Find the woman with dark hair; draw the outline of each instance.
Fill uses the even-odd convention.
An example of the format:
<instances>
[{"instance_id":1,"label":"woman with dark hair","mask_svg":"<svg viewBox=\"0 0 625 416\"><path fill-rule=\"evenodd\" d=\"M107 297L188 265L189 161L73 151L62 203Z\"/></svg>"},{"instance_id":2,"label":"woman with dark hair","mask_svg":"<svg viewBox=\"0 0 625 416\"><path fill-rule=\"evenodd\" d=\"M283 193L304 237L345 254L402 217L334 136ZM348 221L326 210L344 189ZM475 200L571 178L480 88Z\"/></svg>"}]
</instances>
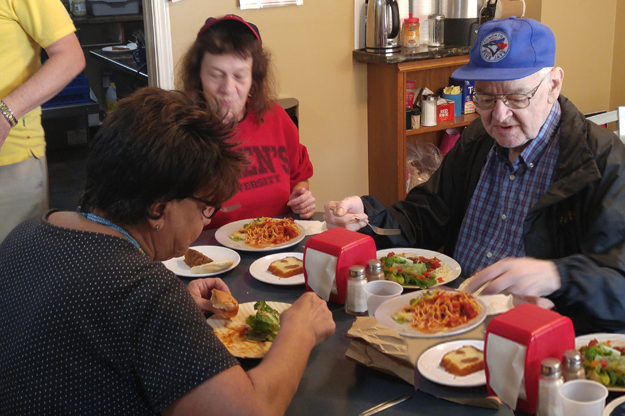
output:
<instances>
[{"instance_id":1,"label":"woman with dark hair","mask_svg":"<svg viewBox=\"0 0 625 416\"><path fill-rule=\"evenodd\" d=\"M260 34L256 26L235 15L227 15L220 18L209 18L199 32L195 41L182 59L181 78L185 92L201 100L213 100L218 103L225 121L236 121L236 148L247 153L250 161L241 175L239 193L229 201L222 211L216 214L210 227L217 227L235 220L266 216L272 217L287 214L292 211L304 219L310 218L315 210L315 200L309 189L309 179L314 172L305 146L299 143L298 130L284 110L271 100L273 93L271 78L269 74L269 54L263 49ZM239 207L235 211L228 207Z\"/></svg>"},{"instance_id":2,"label":"woman with dark hair","mask_svg":"<svg viewBox=\"0 0 625 416\"><path fill-rule=\"evenodd\" d=\"M183 255L219 207L236 193L243 159L230 142L232 130L208 109L195 106L191 98L182 93L147 87L120 101L116 110L106 118L93 141L87 165L85 189L78 212L51 212L17 226L0 246L0 408L3 414L154 414L255 415L283 413L294 395L312 348L332 334L335 326L325 303L309 291L281 315L281 328L269 353L257 367L245 373L206 323L202 310L217 312L209 300L213 288L230 292L223 281L213 278L193 280L187 287L159 261Z\"/></svg>"}]
</instances>

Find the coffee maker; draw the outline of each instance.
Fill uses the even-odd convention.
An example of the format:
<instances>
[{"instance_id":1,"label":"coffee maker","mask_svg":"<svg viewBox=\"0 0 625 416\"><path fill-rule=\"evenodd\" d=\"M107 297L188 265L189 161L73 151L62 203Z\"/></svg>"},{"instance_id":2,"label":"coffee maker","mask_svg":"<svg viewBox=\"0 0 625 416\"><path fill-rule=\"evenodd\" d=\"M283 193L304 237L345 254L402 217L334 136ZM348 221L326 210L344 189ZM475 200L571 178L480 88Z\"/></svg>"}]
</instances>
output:
<instances>
[{"instance_id":1,"label":"coffee maker","mask_svg":"<svg viewBox=\"0 0 625 416\"><path fill-rule=\"evenodd\" d=\"M479 20L482 4L482 0L439 0L439 13L445 16L444 44L447 46L453 45L458 46L472 46L477 38L477 31L480 25Z\"/></svg>"},{"instance_id":2,"label":"coffee maker","mask_svg":"<svg viewBox=\"0 0 625 416\"><path fill-rule=\"evenodd\" d=\"M398 40L400 27L399 10L396 0L368 0L366 23L366 37L365 48L366 52L370 52L382 54L389 54L401 51L401 46Z\"/></svg>"}]
</instances>

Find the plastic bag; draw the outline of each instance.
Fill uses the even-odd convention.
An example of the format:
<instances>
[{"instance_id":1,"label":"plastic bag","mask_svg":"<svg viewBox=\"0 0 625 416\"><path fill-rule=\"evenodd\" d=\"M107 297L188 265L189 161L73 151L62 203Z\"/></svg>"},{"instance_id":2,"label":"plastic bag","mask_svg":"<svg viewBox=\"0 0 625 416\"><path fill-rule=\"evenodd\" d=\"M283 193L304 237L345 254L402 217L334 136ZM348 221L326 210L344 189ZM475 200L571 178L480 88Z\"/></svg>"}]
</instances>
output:
<instances>
[{"instance_id":1,"label":"plastic bag","mask_svg":"<svg viewBox=\"0 0 625 416\"><path fill-rule=\"evenodd\" d=\"M442 156L440 150L433 144L425 142L417 142L413 144L409 143L406 144L406 159L407 171L406 192L408 193L414 187L427 181L435 170L439 167L442 161Z\"/></svg>"}]
</instances>

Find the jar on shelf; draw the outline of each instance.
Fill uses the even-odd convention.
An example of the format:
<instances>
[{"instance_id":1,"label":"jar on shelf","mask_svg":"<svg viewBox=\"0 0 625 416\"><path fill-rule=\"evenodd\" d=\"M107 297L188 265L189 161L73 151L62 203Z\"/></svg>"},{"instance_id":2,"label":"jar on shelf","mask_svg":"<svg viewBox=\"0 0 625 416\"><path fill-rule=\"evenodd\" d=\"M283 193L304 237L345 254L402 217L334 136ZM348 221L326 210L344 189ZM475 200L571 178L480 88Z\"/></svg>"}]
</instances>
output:
<instances>
[{"instance_id":1,"label":"jar on shelf","mask_svg":"<svg viewBox=\"0 0 625 416\"><path fill-rule=\"evenodd\" d=\"M428 16L429 34L429 38L428 47L439 47L444 45L444 22L445 16L441 14L432 14Z\"/></svg>"},{"instance_id":2,"label":"jar on shelf","mask_svg":"<svg viewBox=\"0 0 625 416\"><path fill-rule=\"evenodd\" d=\"M422 97L421 116L421 125L425 127L437 126L437 119L436 114L438 97L437 95L427 94Z\"/></svg>"},{"instance_id":3,"label":"jar on shelf","mask_svg":"<svg viewBox=\"0 0 625 416\"><path fill-rule=\"evenodd\" d=\"M408 51L413 50L419 46L420 42L420 37L419 26L420 28L419 18L413 17L412 13L409 13L409 18L404 19L402 27L402 46L408 50Z\"/></svg>"}]
</instances>

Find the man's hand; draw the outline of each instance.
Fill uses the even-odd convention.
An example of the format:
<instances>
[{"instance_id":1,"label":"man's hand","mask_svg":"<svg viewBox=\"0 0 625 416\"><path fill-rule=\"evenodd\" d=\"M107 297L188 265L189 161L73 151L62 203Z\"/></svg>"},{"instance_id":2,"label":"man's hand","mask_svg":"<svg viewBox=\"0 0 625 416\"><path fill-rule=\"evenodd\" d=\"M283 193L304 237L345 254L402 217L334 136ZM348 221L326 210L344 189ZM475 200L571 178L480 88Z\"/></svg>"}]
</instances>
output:
<instances>
[{"instance_id":1,"label":"man's hand","mask_svg":"<svg viewBox=\"0 0 625 416\"><path fill-rule=\"evenodd\" d=\"M311 218L315 211L316 207L315 203L315 199L312 194L311 191L303 187L295 187L292 192L287 203L291 208L294 213L299 215L301 219L307 219Z\"/></svg>"},{"instance_id":2,"label":"man's hand","mask_svg":"<svg viewBox=\"0 0 625 416\"><path fill-rule=\"evenodd\" d=\"M328 228L339 227L345 228L354 231L358 230L367 224L363 221L359 221L353 217L356 215L362 219L368 219L368 216L364 212L364 206L360 197L356 196L350 196L338 202L334 201L330 201L325 204L324 207L325 212L323 218L326 222Z\"/></svg>"},{"instance_id":3,"label":"man's hand","mask_svg":"<svg viewBox=\"0 0 625 416\"><path fill-rule=\"evenodd\" d=\"M561 281L556 265L552 261L529 258L514 258L510 257L502 260L476 273L467 285L465 291L472 293L487 283L481 294L496 294L506 291L513 295L515 304L529 302L539 306L549 308L553 307L553 303L544 297L553 293L561 287Z\"/></svg>"},{"instance_id":4,"label":"man's hand","mask_svg":"<svg viewBox=\"0 0 625 416\"><path fill-rule=\"evenodd\" d=\"M226 284L220 278L206 278L204 279L199 279L193 280L188 284L187 288L196 303L201 310L205 311L207 310L216 313L221 313L222 311L215 309L209 299L212 295L212 289L217 289L229 293L230 291Z\"/></svg>"}]
</instances>

